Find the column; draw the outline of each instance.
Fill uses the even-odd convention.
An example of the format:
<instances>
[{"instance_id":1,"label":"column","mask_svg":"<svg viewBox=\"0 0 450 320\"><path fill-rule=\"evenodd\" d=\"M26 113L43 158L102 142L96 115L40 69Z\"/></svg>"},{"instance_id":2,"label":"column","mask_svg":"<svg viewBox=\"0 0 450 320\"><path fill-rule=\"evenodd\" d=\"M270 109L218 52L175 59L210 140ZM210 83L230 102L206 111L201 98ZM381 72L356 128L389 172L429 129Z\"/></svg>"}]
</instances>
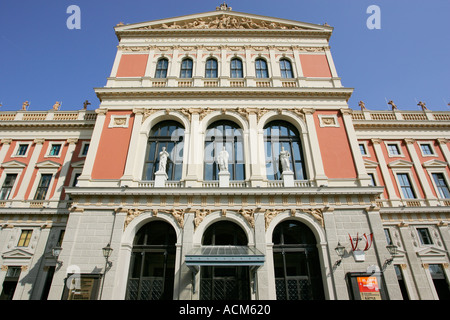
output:
<instances>
[{"instance_id":1,"label":"column","mask_svg":"<svg viewBox=\"0 0 450 320\"><path fill-rule=\"evenodd\" d=\"M177 85L177 80L178 76L177 72L179 72L181 63L181 59L178 59L178 55L179 47L174 45L172 53L172 58L168 66L167 79L167 86L172 87L176 87Z\"/></svg>"},{"instance_id":2,"label":"column","mask_svg":"<svg viewBox=\"0 0 450 320\"><path fill-rule=\"evenodd\" d=\"M190 109L191 113L191 132L189 144L189 153L187 159L188 160L187 167L186 183L186 187L198 185L198 181L203 179L203 161L202 157L203 155L202 146L204 143L204 135L202 134L200 126L199 109Z\"/></svg>"},{"instance_id":3,"label":"column","mask_svg":"<svg viewBox=\"0 0 450 320\"><path fill-rule=\"evenodd\" d=\"M420 184L424 193L427 204L431 206L436 206L438 203L437 199L434 195L429 184L421 163L414 146L415 140L407 138L405 140L407 147L409 153L413 162L414 167L419 179Z\"/></svg>"},{"instance_id":4,"label":"column","mask_svg":"<svg viewBox=\"0 0 450 320\"><path fill-rule=\"evenodd\" d=\"M305 118L307 126L309 141L311 147L311 151L312 161L314 169L314 178L316 182L317 186L328 185L328 177L325 175L322 158L318 139L313 115L316 109L310 108L304 108L303 111L305 115Z\"/></svg>"},{"instance_id":5,"label":"column","mask_svg":"<svg viewBox=\"0 0 450 320\"><path fill-rule=\"evenodd\" d=\"M10 145L12 141L12 139L2 139L1 142L2 146L0 150L0 164L3 163L3 162L8 151L10 147Z\"/></svg>"},{"instance_id":6,"label":"column","mask_svg":"<svg viewBox=\"0 0 450 320\"><path fill-rule=\"evenodd\" d=\"M140 145L139 141L140 135L140 131L142 126L142 122L144 111L144 109L133 109L134 117L132 133L128 150L126 163L124 171L124 175L121 178L120 186L126 185L131 186L131 185L136 177L134 177L133 173L136 166L136 159L138 155L138 149Z\"/></svg>"},{"instance_id":7,"label":"column","mask_svg":"<svg viewBox=\"0 0 450 320\"><path fill-rule=\"evenodd\" d=\"M78 186L84 187L89 185L89 181L91 177L93 167L100 140L106 117L107 109L96 109L97 117L96 121L90 142L89 150L85 160L85 162L82 173L78 179Z\"/></svg>"},{"instance_id":8,"label":"column","mask_svg":"<svg viewBox=\"0 0 450 320\"><path fill-rule=\"evenodd\" d=\"M41 154L42 149L45 139L41 138L38 138L33 141L35 143L35 147L34 150L27 167L19 189L17 195L15 199L18 200L24 200L26 191L30 185L32 175L33 175L36 164L40 154Z\"/></svg>"},{"instance_id":9,"label":"column","mask_svg":"<svg viewBox=\"0 0 450 320\"><path fill-rule=\"evenodd\" d=\"M438 138L437 140L438 142L445 159L446 159L447 163L450 163L450 152L447 144L449 140L444 138Z\"/></svg>"},{"instance_id":10,"label":"column","mask_svg":"<svg viewBox=\"0 0 450 320\"><path fill-rule=\"evenodd\" d=\"M76 138L70 138L66 141L69 145L61 168L56 186L55 191L51 199L49 200L57 200L60 198L63 187L71 162L74 150L75 150L76 144L79 140Z\"/></svg>"},{"instance_id":11,"label":"column","mask_svg":"<svg viewBox=\"0 0 450 320\"><path fill-rule=\"evenodd\" d=\"M248 142L248 149L244 151L250 160L250 169L249 171L252 187L260 186L264 178L263 175L264 161L265 157L264 152L261 152L260 147L260 141L263 141L263 136L258 134L258 120L256 112L257 110L248 109L248 121L249 125ZM264 145L261 146L264 148Z\"/></svg>"},{"instance_id":12,"label":"column","mask_svg":"<svg viewBox=\"0 0 450 320\"><path fill-rule=\"evenodd\" d=\"M420 300L430 300L434 299L431 289L426 278L426 274L421 261L418 257L416 253L415 249L413 245L414 240L411 236L411 231L408 224L404 223L398 224L398 226L404 249L406 253L406 258L410 267L415 286Z\"/></svg>"},{"instance_id":13,"label":"column","mask_svg":"<svg viewBox=\"0 0 450 320\"><path fill-rule=\"evenodd\" d=\"M373 249L375 252L376 258L381 269L383 266L385 260L391 257L390 254L386 248L387 244L386 238L384 233L382 221L380 215L380 207L370 208L366 209L368 221L370 226L370 229L373 234ZM384 279L386 284L389 297L390 300L402 300L402 295L399 287L397 278L395 270L392 264L383 273Z\"/></svg>"},{"instance_id":14,"label":"column","mask_svg":"<svg viewBox=\"0 0 450 320\"><path fill-rule=\"evenodd\" d=\"M243 65L244 71L243 69L245 80L246 78L246 86L249 87L255 87L255 72L254 63L252 62L251 51L252 47L248 45L244 47L245 49L245 60L243 61Z\"/></svg>"},{"instance_id":15,"label":"column","mask_svg":"<svg viewBox=\"0 0 450 320\"><path fill-rule=\"evenodd\" d=\"M398 203L395 204L399 204L399 199L400 200L396 194L394 187L393 182L390 176L389 170L386 163L383 152L382 153L381 144L382 140L380 139L371 139L380 168L382 174L389 200L392 204L395 200L395 202L398 202Z\"/></svg>"},{"instance_id":16,"label":"column","mask_svg":"<svg viewBox=\"0 0 450 320\"><path fill-rule=\"evenodd\" d=\"M349 142L352 152L352 154L356 168L357 174L358 179L361 186L369 186L370 182L370 178L366 171L363 159L360 152L356 134L352 121L352 115L351 117L352 110L347 108L340 110L343 118L344 124Z\"/></svg>"}]
</instances>

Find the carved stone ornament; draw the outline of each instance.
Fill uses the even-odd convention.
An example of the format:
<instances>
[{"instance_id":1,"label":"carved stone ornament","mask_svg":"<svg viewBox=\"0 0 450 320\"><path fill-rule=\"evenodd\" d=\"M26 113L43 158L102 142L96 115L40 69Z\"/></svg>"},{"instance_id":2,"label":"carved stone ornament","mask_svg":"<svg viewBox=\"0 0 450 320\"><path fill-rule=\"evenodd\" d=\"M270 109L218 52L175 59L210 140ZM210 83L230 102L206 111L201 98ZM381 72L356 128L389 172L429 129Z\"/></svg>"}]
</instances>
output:
<instances>
[{"instance_id":1,"label":"carved stone ornament","mask_svg":"<svg viewBox=\"0 0 450 320\"><path fill-rule=\"evenodd\" d=\"M164 23L158 25L141 27L137 30L162 29L265 29L267 30L271 29L286 30L304 30L305 28L297 26L288 25L272 21L259 20L246 17L241 17L230 14L222 14L221 16L217 15L213 17L197 18L192 20Z\"/></svg>"},{"instance_id":2,"label":"carved stone ornament","mask_svg":"<svg viewBox=\"0 0 450 320\"><path fill-rule=\"evenodd\" d=\"M194 230L198 229L197 228L206 216L211 213L211 210L209 209L199 209L195 211L194 224Z\"/></svg>"},{"instance_id":3,"label":"carved stone ornament","mask_svg":"<svg viewBox=\"0 0 450 320\"><path fill-rule=\"evenodd\" d=\"M250 225L253 229L255 226L254 209L249 209L251 210L245 209L241 209L237 212L242 215Z\"/></svg>"},{"instance_id":4,"label":"carved stone ornament","mask_svg":"<svg viewBox=\"0 0 450 320\"><path fill-rule=\"evenodd\" d=\"M174 208L173 209L167 210L163 210L161 211L172 215L175 219L180 228L183 228L184 226L184 217L185 211L184 209L180 209L178 210Z\"/></svg>"},{"instance_id":5,"label":"carved stone ornament","mask_svg":"<svg viewBox=\"0 0 450 320\"><path fill-rule=\"evenodd\" d=\"M268 227L270 224L270 222L283 210L266 210L265 215L264 213L265 221L265 229L267 232Z\"/></svg>"},{"instance_id":6,"label":"carved stone ornament","mask_svg":"<svg viewBox=\"0 0 450 320\"><path fill-rule=\"evenodd\" d=\"M127 216L124 223L124 231L126 228L132 220L138 216L142 213L142 210L136 209L129 209L127 213Z\"/></svg>"},{"instance_id":7,"label":"carved stone ornament","mask_svg":"<svg viewBox=\"0 0 450 320\"><path fill-rule=\"evenodd\" d=\"M324 226L323 209L303 209L302 211L313 216L319 223L323 228Z\"/></svg>"}]
</instances>

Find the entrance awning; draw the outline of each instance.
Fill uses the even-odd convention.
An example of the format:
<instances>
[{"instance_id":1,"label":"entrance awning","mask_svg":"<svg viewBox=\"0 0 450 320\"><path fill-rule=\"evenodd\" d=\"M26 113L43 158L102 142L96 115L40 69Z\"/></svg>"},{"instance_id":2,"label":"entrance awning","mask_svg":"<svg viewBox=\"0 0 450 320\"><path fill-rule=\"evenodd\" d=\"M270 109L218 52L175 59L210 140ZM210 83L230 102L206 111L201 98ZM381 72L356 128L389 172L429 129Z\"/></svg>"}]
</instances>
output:
<instances>
[{"instance_id":1,"label":"entrance awning","mask_svg":"<svg viewBox=\"0 0 450 320\"><path fill-rule=\"evenodd\" d=\"M246 246L222 246L213 245L209 246L202 246L193 250L185 256L185 261L187 266L196 273L200 266L243 266L258 267L263 265L265 260L265 256L255 248Z\"/></svg>"}]
</instances>

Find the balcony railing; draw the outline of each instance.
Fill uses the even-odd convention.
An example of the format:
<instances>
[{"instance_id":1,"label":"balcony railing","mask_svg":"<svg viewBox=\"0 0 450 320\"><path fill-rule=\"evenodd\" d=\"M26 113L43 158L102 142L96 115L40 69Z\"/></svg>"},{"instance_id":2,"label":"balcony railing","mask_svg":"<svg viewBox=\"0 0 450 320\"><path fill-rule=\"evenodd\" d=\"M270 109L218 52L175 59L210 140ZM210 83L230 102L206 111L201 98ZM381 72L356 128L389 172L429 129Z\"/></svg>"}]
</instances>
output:
<instances>
[{"instance_id":1,"label":"balcony railing","mask_svg":"<svg viewBox=\"0 0 450 320\"><path fill-rule=\"evenodd\" d=\"M361 111L357 111L353 110L352 115L352 119L356 121L364 120L383 121L431 121L450 121L450 114L447 112L435 112L427 110L428 111L401 111L397 110L393 111L371 111L367 110Z\"/></svg>"},{"instance_id":2,"label":"balcony railing","mask_svg":"<svg viewBox=\"0 0 450 320\"><path fill-rule=\"evenodd\" d=\"M51 110L47 111L38 112L20 111L13 112L0 112L0 122L17 121L25 121L29 122L44 121L74 121L78 120L87 121L95 121L97 116L95 112L90 110L88 111L84 110L72 111L55 111Z\"/></svg>"}]
</instances>

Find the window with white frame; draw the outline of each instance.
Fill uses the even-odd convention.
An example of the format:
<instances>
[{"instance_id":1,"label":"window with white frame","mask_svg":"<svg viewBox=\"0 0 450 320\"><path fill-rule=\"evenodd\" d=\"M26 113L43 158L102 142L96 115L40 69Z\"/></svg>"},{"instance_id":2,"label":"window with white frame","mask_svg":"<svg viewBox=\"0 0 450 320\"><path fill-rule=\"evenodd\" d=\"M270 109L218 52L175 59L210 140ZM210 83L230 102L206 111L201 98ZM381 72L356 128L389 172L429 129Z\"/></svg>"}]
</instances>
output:
<instances>
[{"instance_id":1,"label":"window with white frame","mask_svg":"<svg viewBox=\"0 0 450 320\"><path fill-rule=\"evenodd\" d=\"M425 245L429 245L433 244L433 242L428 228L424 227L420 228L417 228L418 235L420 240L421 244Z\"/></svg>"},{"instance_id":2,"label":"window with white frame","mask_svg":"<svg viewBox=\"0 0 450 320\"><path fill-rule=\"evenodd\" d=\"M399 143L393 142L395 143L387 143L386 146L388 151L388 155L391 157L402 156L401 148Z\"/></svg>"},{"instance_id":3,"label":"window with white frame","mask_svg":"<svg viewBox=\"0 0 450 320\"><path fill-rule=\"evenodd\" d=\"M440 172L434 172L436 173L432 173L433 180L438 192L440 198L442 198L446 199L450 198L450 193L449 189L444 173Z\"/></svg>"},{"instance_id":4,"label":"window with white frame","mask_svg":"<svg viewBox=\"0 0 450 320\"><path fill-rule=\"evenodd\" d=\"M51 144L50 150L48 155L51 156L58 157L60 155L62 144L60 143L56 143L58 144Z\"/></svg>"},{"instance_id":5,"label":"window with white frame","mask_svg":"<svg viewBox=\"0 0 450 320\"><path fill-rule=\"evenodd\" d=\"M50 183L52 179L53 174L42 174L38 185L36 191L34 198L34 200L45 200L47 193L49 189Z\"/></svg>"},{"instance_id":6,"label":"window with white frame","mask_svg":"<svg viewBox=\"0 0 450 320\"><path fill-rule=\"evenodd\" d=\"M5 180L3 182L2 189L1 187L0 194L0 200L7 200L9 197L13 188L15 182L18 174L16 173L12 173L10 174L6 174Z\"/></svg>"},{"instance_id":7,"label":"window with white frame","mask_svg":"<svg viewBox=\"0 0 450 320\"><path fill-rule=\"evenodd\" d=\"M398 182L404 199L414 199L416 198L416 194L412 186L412 184L408 173L397 173L397 176Z\"/></svg>"},{"instance_id":8,"label":"window with white frame","mask_svg":"<svg viewBox=\"0 0 450 320\"><path fill-rule=\"evenodd\" d=\"M17 144L16 142L15 148L12 154L14 158L15 157L26 157L30 148L30 146L31 142L18 142Z\"/></svg>"},{"instance_id":9,"label":"window with white frame","mask_svg":"<svg viewBox=\"0 0 450 320\"><path fill-rule=\"evenodd\" d=\"M80 152L79 157L86 157L88 152L90 143L88 141L84 141L82 144L82 146Z\"/></svg>"},{"instance_id":10,"label":"window with white frame","mask_svg":"<svg viewBox=\"0 0 450 320\"><path fill-rule=\"evenodd\" d=\"M419 142L418 145L419 143L420 150L422 154L422 156L427 157L433 156L437 156L433 146L433 143L431 142Z\"/></svg>"}]
</instances>

